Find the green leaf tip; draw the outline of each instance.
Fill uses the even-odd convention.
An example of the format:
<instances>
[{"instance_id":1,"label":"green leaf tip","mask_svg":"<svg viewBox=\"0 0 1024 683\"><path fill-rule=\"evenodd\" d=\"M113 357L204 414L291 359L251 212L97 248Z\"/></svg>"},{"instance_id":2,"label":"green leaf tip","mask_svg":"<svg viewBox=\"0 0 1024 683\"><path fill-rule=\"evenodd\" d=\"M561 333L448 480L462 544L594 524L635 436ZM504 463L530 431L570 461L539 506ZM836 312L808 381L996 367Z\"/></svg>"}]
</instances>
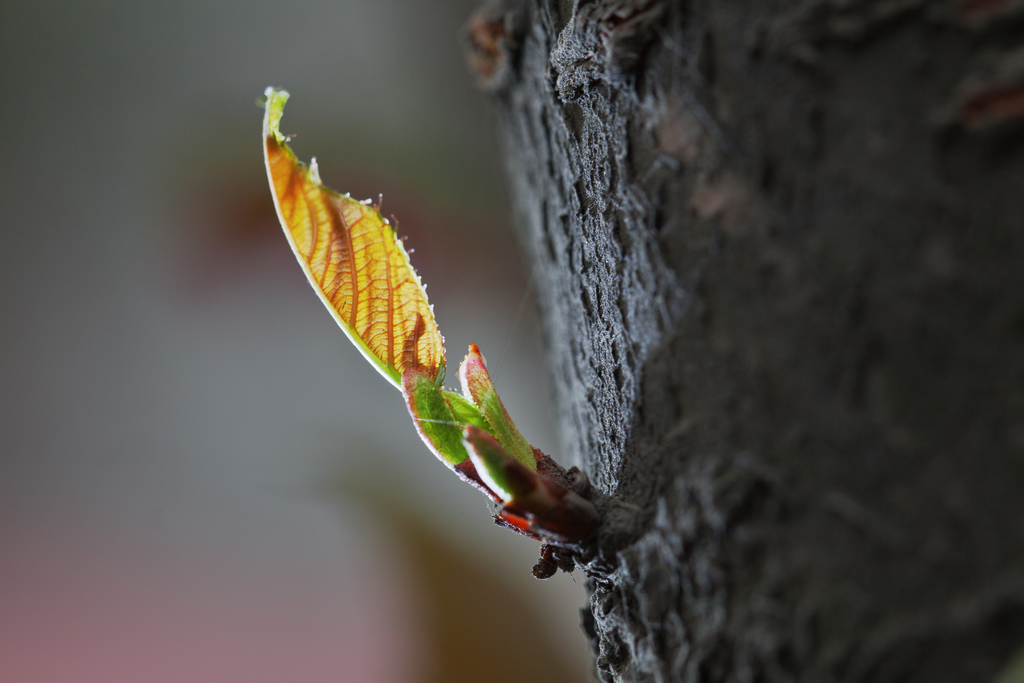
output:
<instances>
[{"instance_id":1,"label":"green leaf tip","mask_svg":"<svg viewBox=\"0 0 1024 683\"><path fill-rule=\"evenodd\" d=\"M277 142L283 144L286 138L280 132L279 128L281 119L283 115L283 110L290 96L286 90L280 89L276 89L271 86L266 89L262 98L265 110L264 125L264 137L273 135Z\"/></svg>"},{"instance_id":2,"label":"green leaf tip","mask_svg":"<svg viewBox=\"0 0 1024 683\"><path fill-rule=\"evenodd\" d=\"M532 447L521 434L510 417L499 397L488 372L484 359L476 344L470 344L468 353L460 365L459 372L463 395L472 402L486 420L488 426L487 431L493 435L505 450L509 454L531 471L536 471L537 467L535 454Z\"/></svg>"}]
</instances>

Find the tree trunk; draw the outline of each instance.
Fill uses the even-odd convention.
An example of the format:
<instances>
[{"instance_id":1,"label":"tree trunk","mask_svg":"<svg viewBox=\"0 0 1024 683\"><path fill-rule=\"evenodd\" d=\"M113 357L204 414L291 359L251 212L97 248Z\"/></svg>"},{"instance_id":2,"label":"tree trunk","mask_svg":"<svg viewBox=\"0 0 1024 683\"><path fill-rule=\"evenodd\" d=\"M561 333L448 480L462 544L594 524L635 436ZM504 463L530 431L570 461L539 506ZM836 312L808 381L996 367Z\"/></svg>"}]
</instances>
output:
<instances>
[{"instance_id":1,"label":"tree trunk","mask_svg":"<svg viewBox=\"0 0 1024 683\"><path fill-rule=\"evenodd\" d=\"M499 110L519 226L538 294L565 449L555 459L582 466L599 490L640 509L638 528L618 528L611 565L588 567L591 601L583 619L603 681L988 681L1024 642L1024 11L1017 0L822 0L812 1L523 0L488 5L470 22L471 60Z\"/></svg>"}]
</instances>

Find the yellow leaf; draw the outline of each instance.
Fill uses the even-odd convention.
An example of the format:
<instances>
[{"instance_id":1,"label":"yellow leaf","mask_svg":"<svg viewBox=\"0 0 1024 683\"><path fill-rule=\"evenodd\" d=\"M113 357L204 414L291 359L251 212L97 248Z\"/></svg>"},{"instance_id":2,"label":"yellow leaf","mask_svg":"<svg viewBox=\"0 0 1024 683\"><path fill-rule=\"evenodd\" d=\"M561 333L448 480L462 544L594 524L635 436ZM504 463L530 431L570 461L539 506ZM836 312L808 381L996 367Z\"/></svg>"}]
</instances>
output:
<instances>
[{"instance_id":1,"label":"yellow leaf","mask_svg":"<svg viewBox=\"0 0 1024 683\"><path fill-rule=\"evenodd\" d=\"M309 167L298 161L279 130L279 123L288 92L268 89L263 131L266 166L277 212L289 242L310 283L348 336L370 362L399 389L403 370L414 366L441 385L445 364L443 342L425 292L403 246L386 219L368 202L361 202L327 188L320 181L315 159Z\"/></svg>"}]
</instances>

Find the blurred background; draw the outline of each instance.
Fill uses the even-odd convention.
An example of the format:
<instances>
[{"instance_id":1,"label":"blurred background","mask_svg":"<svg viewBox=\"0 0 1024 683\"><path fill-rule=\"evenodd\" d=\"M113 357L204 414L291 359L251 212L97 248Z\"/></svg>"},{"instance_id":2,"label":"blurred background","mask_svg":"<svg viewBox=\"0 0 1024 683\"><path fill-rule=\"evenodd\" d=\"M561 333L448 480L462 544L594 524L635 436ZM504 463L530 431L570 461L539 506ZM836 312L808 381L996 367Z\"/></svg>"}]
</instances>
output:
<instances>
[{"instance_id":1,"label":"blurred background","mask_svg":"<svg viewBox=\"0 0 1024 683\"><path fill-rule=\"evenodd\" d=\"M0 172L0 676L4 683L270 681L588 681L589 657L577 614L585 599L580 575L538 582L529 575L538 544L493 527L484 497L452 476L419 442L398 393L358 355L309 288L276 223L261 157L261 112L253 103L269 84L293 93L282 126L301 159L317 156L325 183L361 198L383 193L384 213L396 215L446 336L451 377L469 342L480 344L512 415L533 444L558 456L546 370L532 302L512 232L488 106L463 64L459 33L475 1L341 0L314 2L39 3L6 1L0 7L0 59L5 75L0 117L7 146Z\"/></svg>"}]
</instances>

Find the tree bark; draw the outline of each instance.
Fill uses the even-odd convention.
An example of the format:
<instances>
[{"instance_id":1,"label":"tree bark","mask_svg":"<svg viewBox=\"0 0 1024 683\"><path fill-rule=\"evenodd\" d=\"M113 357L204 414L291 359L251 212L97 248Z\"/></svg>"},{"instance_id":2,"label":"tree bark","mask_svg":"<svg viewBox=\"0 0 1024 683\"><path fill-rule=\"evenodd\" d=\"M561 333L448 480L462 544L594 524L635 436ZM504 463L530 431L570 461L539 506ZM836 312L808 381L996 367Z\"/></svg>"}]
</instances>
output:
<instances>
[{"instance_id":1,"label":"tree bark","mask_svg":"<svg viewBox=\"0 0 1024 683\"><path fill-rule=\"evenodd\" d=\"M611 561L587 566L591 599L583 619L603 681L987 681L1024 642L1024 11L1016 1L824 0L811 1L521 0L487 5L470 22L471 62L497 104L521 235L536 285L564 441L563 464L579 464L599 490L640 511L638 526L613 528Z\"/></svg>"}]
</instances>

